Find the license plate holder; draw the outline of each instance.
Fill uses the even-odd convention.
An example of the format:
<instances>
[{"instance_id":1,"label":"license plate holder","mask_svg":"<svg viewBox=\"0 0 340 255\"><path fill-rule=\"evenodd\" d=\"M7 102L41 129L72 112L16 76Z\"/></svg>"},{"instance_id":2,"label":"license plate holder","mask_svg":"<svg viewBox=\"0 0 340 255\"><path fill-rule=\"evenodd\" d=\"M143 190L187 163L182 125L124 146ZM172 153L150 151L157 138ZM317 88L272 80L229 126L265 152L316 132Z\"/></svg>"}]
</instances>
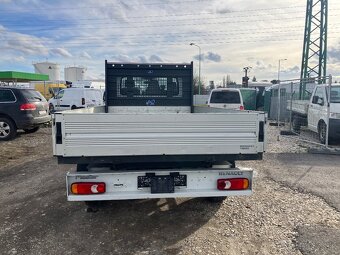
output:
<instances>
[{"instance_id":1,"label":"license plate holder","mask_svg":"<svg viewBox=\"0 0 340 255\"><path fill-rule=\"evenodd\" d=\"M175 184L174 181L174 177L169 175L160 175L158 176L153 176L151 179L151 192L152 194L163 193L174 193Z\"/></svg>"},{"instance_id":2,"label":"license plate holder","mask_svg":"<svg viewBox=\"0 0 340 255\"><path fill-rule=\"evenodd\" d=\"M46 115L47 111L45 110L40 110L39 113L39 115Z\"/></svg>"}]
</instances>

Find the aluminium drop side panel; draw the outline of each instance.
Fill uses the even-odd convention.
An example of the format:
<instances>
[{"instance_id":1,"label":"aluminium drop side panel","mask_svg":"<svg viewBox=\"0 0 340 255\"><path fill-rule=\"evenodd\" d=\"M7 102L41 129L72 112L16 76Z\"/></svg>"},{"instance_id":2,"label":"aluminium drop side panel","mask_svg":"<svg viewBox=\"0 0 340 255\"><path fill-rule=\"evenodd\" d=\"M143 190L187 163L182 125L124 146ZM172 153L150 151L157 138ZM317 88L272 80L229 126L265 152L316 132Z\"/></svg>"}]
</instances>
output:
<instances>
[{"instance_id":1,"label":"aluminium drop side panel","mask_svg":"<svg viewBox=\"0 0 340 255\"><path fill-rule=\"evenodd\" d=\"M64 151L64 145L63 147L65 135L64 120L64 115L59 113L55 113L57 114L53 114L52 121L53 125L52 126L52 131L53 151L53 155L63 155Z\"/></svg>"},{"instance_id":2,"label":"aluminium drop side panel","mask_svg":"<svg viewBox=\"0 0 340 255\"><path fill-rule=\"evenodd\" d=\"M172 155L201 155L230 154L255 154L263 152L263 143L259 146L258 138L259 122L259 113L236 113L192 114L90 114L85 113L79 114L62 114L63 120L62 132L63 136L63 142L61 146L57 145L56 155L67 157L98 156Z\"/></svg>"}]
</instances>

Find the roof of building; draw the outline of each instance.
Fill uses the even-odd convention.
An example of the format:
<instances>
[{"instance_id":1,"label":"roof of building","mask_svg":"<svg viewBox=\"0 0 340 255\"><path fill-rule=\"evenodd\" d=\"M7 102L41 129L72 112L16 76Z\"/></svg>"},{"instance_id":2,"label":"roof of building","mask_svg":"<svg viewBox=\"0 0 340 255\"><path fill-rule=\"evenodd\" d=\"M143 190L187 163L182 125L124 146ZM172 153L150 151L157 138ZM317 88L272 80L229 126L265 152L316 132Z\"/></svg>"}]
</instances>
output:
<instances>
[{"instance_id":1,"label":"roof of building","mask_svg":"<svg viewBox=\"0 0 340 255\"><path fill-rule=\"evenodd\" d=\"M49 80L49 76L44 74L28 73L24 72L10 71L0 71L0 81L5 82L20 82L39 81L47 81Z\"/></svg>"}]
</instances>

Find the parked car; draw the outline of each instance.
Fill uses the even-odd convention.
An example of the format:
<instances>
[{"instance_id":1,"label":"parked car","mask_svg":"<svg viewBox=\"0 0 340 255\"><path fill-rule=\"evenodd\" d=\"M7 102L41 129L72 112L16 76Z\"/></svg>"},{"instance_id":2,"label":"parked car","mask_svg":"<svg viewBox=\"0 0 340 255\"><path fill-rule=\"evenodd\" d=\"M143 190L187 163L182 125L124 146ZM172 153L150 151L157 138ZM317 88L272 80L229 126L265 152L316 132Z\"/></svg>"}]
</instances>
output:
<instances>
[{"instance_id":1,"label":"parked car","mask_svg":"<svg viewBox=\"0 0 340 255\"><path fill-rule=\"evenodd\" d=\"M56 111L69 110L77 109L81 108L85 108L104 105L103 98L103 93L100 89L84 88L69 88L62 90L55 96L48 101L50 110L52 112Z\"/></svg>"},{"instance_id":2,"label":"parked car","mask_svg":"<svg viewBox=\"0 0 340 255\"><path fill-rule=\"evenodd\" d=\"M9 140L15 137L18 129L23 129L27 133L32 133L37 131L41 125L48 123L51 119L48 110L48 104L45 98L37 91L33 89L12 87L0 87L0 140Z\"/></svg>"},{"instance_id":3,"label":"parked car","mask_svg":"<svg viewBox=\"0 0 340 255\"><path fill-rule=\"evenodd\" d=\"M244 110L244 105L242 95L239 89L229 88L220 88L216 89L213 89L210 94L209 98L208 103L207 103L209 107L220 108L235 110Z\"/></svg>"}]
</instances>

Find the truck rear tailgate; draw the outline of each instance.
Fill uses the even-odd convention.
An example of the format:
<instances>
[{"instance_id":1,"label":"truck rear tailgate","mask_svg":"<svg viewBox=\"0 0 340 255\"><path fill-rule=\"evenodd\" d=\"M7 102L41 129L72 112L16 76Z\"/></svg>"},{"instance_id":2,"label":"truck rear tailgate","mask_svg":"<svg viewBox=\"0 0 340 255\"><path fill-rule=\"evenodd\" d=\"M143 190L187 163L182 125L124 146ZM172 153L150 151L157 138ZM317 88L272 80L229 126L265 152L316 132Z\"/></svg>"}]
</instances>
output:
<instances>
[{"instance_id":1,"label":"truck rear tailgate","mask_svg":"<svg viewBox=\"0 0 340 255\"><path fill-rule=\"evenodd\" d=\"M161 155L195 155L218 154L255 154L264 152L264 142L263 133L265 117L264 113L250 112L216 113L144 114L91 113L69 112L55 114L53 131L54 145L54 155L65 157L126 156Z\"/></svg>"}]
</instances>

